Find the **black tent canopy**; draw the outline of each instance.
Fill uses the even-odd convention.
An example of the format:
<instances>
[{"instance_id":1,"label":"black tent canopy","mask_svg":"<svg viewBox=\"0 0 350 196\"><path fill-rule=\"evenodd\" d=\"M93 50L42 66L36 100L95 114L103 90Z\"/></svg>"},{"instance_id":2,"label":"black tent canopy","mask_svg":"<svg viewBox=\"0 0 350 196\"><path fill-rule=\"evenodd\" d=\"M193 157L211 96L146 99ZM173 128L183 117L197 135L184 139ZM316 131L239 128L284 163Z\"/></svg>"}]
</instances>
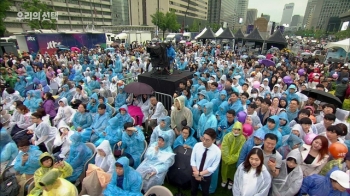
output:
<instances>
[{"instance_id":1,"label":"black tent canopy","mask_svg":"<svg viewBox=\"0 0 350 196\"><path fill-rule=\"evenodd\" d=\"M236 39L244 39L245 37L241 29L239 29L234 36Z\"/></svg>"},{"instance_id":2,"label":"black tent canopy","mask_svg":"<svg viewBox=\"0 0 350 196\"><path fill-rule=\"evenodd\" d=\"M250 41L263 42L264 40L261 35L257 28L255 28L248 36L243 39Z\"/></svg>"},{"instance_id":3,"label":"black tent canopy","mask_svg":"<svg viewBox=\"0 0 350 196\"><path fill-rule=\"evenodd\" d=\"M226 28L220 35L215 38L220 39L234 39L234 35L232 33L229 28Z\"/></svg>"},{"instance_id":4,"label":"black tent canopy","mask_svg":"<svg viewBox=\"0 0 350 196\"><path fill-rule=\"evenodd\" d=\"M215 35L212 30L211 28L207 28L205 32L200 36L196 39L215 39Z\"/></svg>"},{"instance_id":5,"label":"black tent canopy","mask_svg":"<svg viewBox=\"0 0 350 196\"><path fill-rule=\"evenodd\" d=\"M287 42L280 30L276 30L266 41L268 43L272 43L287 44Z\"/></svg>"}]
</instances>

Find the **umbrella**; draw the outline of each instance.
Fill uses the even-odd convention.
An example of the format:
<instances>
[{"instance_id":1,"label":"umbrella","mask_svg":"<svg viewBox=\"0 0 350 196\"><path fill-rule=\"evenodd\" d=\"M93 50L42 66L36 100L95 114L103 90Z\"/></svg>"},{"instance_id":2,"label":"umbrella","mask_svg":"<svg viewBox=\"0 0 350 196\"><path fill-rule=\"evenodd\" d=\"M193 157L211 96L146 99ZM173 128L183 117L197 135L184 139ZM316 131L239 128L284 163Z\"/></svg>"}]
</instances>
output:
<instances>
[{"instance_id":1,"label":"umbrella","mask_svg":"<svg viewBox=\"0 0 350 196\"><path fill-rule=\"evenodd\" d=\"M191 168L190 162L192 150L191 148L187 149L186 150L183 146L179 146L174 149L175 157L175 161L173 165L169 168L168 173L168 178L170 182L170 183L174 184L179 188L177 189L183 188L187 188L191 186L192 170L192 166ZM181 190L179 190L180 192L181 194Z\"/></svg>"},{"instance_id":2,"label":"umbrella","mask_svg":"<svg viewBox=\"0 0 350 196\"><path fill-rule=\"evenodd\" d=\"M339 107L341 107L343 103L342 104L341 100L330 93L324 91L313 89L307 89L303 91L300 93L307 95L309 97L313 97L317 100L319 100L319 101L333 104Z\"/></svg>"},{"instance_id":3,"label":"umbrella","mask_svg":"<svg viewBox=\"0 0 350 196\"><path fill-rule=\"evenodd\" d=\"M152 94L154 93L154 89L150 86L147 84L139 82L133 82L125 86L124 91L128 93L139 94L137 95L144 94Z\"/></svg>"},{"instance_id":4,"label":"umbrella","mask_svg":"<svg viewBox=\"0 0 350 196\"><path fill-rule=\"evenodd\" d=\"M81 51L78 47L71 47L71 51L75 52L76 50L79 54Z\"/></svg>"},{"instance_id":5,"label":"umbrella","mask_svg":"<svg viewBox=\"0 0 350 196\"><path fill-rule=\"evenodd\" d=\"M261 64L263 64L268 67L269 66L275 66L275 62L272 61L267 59L263 59L262 61L261 59Z\"/></svg>"},{"instance_id":6,"label":"umbrella","mask_svg":"<svg viewBox=\"0 0 350 196\"><path fill-rule=\"evenodd\" d=\"M67 46L61 45L56 45L56 48L69 48Z\"/></svg>"}]
</instances>

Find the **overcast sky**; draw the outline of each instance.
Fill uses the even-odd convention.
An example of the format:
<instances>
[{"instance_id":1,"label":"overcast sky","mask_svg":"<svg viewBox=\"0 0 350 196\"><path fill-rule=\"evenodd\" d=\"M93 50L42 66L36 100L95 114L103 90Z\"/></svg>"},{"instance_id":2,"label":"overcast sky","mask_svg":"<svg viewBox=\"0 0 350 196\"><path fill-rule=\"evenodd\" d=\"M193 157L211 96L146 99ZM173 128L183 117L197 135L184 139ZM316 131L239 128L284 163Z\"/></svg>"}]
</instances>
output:
<instances>
[{"instance_id":1,"label":"overcast sky","mask_svg":"<svg viewBox=\"0 0 350 196\"><path fill-rule=\"evenodd\" d=\"M262 13L266 14L271 16L270 21L279 22L277 23L281 22L281 21L284 5L289 3L293 3L295 4L294 8L293 15L300 15L304 16L308 0L258 0L249 0L248 10L249 9L254 9L252 8L258 9L258 17L260 17Z\"/></svg>"}]
</instances>

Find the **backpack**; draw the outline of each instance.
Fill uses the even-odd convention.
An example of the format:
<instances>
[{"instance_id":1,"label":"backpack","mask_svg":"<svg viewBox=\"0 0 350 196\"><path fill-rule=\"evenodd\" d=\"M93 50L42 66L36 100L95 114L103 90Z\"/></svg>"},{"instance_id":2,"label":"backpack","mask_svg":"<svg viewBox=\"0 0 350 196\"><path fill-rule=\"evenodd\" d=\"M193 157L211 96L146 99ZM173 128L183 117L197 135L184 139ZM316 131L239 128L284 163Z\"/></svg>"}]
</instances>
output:
<instances>
[{"instance_id":1,"label":"backpack","mask_svg":"<svg viewBox=\"0 0 350 196\"><path fill-rule=\"evenodd\" d=\"M4 196L17 196L19 193L20 187L15 176L10 176L12 177L9 177L1 183L0 187L1 195Z\"/></svg>"}]
</instances>

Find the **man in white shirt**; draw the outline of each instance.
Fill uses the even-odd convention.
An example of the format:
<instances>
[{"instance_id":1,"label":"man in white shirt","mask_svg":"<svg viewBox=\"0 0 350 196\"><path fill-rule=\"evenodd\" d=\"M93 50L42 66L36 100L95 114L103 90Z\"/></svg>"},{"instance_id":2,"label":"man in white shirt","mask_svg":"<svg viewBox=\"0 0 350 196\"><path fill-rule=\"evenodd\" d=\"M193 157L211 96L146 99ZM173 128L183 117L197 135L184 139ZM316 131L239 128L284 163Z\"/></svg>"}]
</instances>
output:
<instances>
[{"instance_id":1,"label":"man in white shirt","mask_svg":"<svg viewBox=\"0 0 350 196\"><path fill-rule=\"evenodd\" d=\"M191 163L193 174L191 181L191 196L197 196L198 186L201 185L202 193L203 196L209 196L209 189L210 187L212 174L217 170L221 159L221 151L219 147L214 144L217 136L215 130L209 127L204 133L203 137L202 142L197 143L194 147L192 151L191 159Z\"/></svg>"}]
</instances>

